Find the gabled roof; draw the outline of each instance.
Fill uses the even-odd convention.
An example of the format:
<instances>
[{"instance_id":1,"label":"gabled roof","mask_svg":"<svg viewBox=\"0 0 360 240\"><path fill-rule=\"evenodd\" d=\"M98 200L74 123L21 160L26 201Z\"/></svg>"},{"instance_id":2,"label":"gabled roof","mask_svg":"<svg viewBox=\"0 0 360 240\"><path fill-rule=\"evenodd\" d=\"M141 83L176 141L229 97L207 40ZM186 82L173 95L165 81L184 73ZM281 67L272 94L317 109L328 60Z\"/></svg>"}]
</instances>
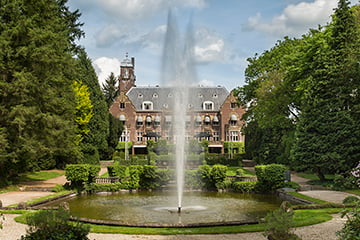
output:
<instances>
[{"instance_id":1,"label":"gabled roof","mask_svg":"<svg viewBox=\"0 0 360 240\"><path fill-rule=\"evenodd\" d=\"M140 86L138 87L132 87L126 94L129 98L132 103L135 107L137 111L142 111L142 102L152 102L153 106L153 111L161 111L168 108L171 108L174 100L174 89L170 87L144 87ZM219 87L191 87L188 94L189 98L188 105L195 111L203 111L203 102L210 102L214 103L213 111L219 111L221 106L226 99L229 93L224 87L217 86Z\"/></svg>"}]
</instances>

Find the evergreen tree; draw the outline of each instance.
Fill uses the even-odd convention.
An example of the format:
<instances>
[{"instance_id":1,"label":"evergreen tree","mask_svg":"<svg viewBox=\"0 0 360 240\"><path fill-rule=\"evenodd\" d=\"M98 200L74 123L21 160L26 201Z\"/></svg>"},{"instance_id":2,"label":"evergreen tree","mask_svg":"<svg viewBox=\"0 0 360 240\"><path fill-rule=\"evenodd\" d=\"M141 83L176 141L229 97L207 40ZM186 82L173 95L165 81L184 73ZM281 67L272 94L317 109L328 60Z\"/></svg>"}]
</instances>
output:
<instances>
[{"instance_id":1,"label":"evergreen tree","mask_svg":"<svg viewBox=\"0 0 360 240\"><path fill-rule=\"evenodd\" d=\"M321 181L325 179L324 174L330 172L343 173L355 167L360 155L359 111L355 107L359 100L358 92L360 75L359 70L360 53L359 40L359 30L349 6L349 2L345 0L340 0L333 16L333 21L327 30L318 35L323 38L315 38L308 50L312 55L311 67L313 71L310 78L303 85L305 89L302 109L296 135L296 139L293 151L293 163L300 169L312 169L316 171Z\"/></svg>"},{"instance_id":2,"label":"evergreen tree","mask_svg":"<svg viewBox=\"0 0 360 240\"><path fill-rule=\"evenodd\" d=\"M113 72L111 72L111 73L109 76L102 85L102 90L106 100L108 107L109 108L115 100L115 99L119 94L119 90L117 86L116 87L117 80Z\"/></svg>"},{"instance_id":3,"label":"evergreen tree","mask_svg":"<svg viewBox=\"0 0 360 240\"><path fill-rule=\"evenodd\" d=\"M123 129L123 126L120 120L115 118L109 113L109 135L107 141L108 139L108 151L107 156L110 160L112 156L119 141L119 138L122 133ZM102 86L102 90L106 100L108 108L112 105L115 100L115 99L119 94L119 90L117 86L116 87L117 80L113 72L109 75L109 76L105 81Z\"/></svg>"},{"instance_id":4,"label":"evergreen tree","mask_svg":"<svg viewBox=\"0 0 360 240\"><path fill-rule=\"evenodd\" d=\"M78 56L77 65L79 70L76 78L83 80L81 81L89 88L91 102L93 106L93 116L87 126L90 131L85 135L83 140L81 143L82 152L83 152L85 156L85 162L92 163L97 163L100 159L100 155L103 159L106 154L108 146L107 145L107 139L109 132L109 127L108 110L106 102L103 94L100 87L97 76L89 58L84 50L81 50Z\"/></svg>"},{"instance_id":5,"label":"evergreen tree","mask_svg":"<svg viewBox=\"0 0 360 240\"><path fill-rule=\"evenodd\" d=\"M81 155L76 144L76 139L74 119L75 99L74 93L71 88L74 74L74 61L72 57L76 47L75 40L84 35L78 22L79 12L69 12L65 0L2 0L0 6L0 127L1 131L0 142L5 148L0 151L0 178L5 179L23 171L51 168L57 166L62 166L67 163L73 163L78 161Z\"/></svg>"}]
</instances>

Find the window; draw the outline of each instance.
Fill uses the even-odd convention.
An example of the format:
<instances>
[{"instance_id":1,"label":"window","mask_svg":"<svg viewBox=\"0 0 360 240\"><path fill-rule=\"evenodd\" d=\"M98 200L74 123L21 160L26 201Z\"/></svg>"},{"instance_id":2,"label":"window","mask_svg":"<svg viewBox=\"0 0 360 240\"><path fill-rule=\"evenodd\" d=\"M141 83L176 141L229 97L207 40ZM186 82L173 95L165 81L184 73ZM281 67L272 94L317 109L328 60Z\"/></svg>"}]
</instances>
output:
<instances>
[{"instance_id":1,"label":"window","mask_svg":"<svg viewBox=\"0 0 360 240\"><path fill-rule=\"evenodd\" d=\"M219 141L220 139L220 132L216 131L214 132L213 133L213 140L215 141Z\"/></svg>"},{"instance_id":2,"label":"window","mask_svg":"<svg viewBox=\"0 0 360 240\"><path fill-rule=\"evenodd\" d=\"M209 125L211 122L210 116L205 116L204 121L205 125Z\"/></svg>"},{"instance_id":3,"label":"window","mask_svg":"<svg viewBox=\"0 0 360 240\"><path fill-rule=\"evenodd\" d=\"M237 120L237 116L234 114L232 114L230 118L230 125L232 126L236 126Z\"/></svg>"},{"instance_id":4,"label":"window","mask_svg":"<svg viewBox=\"0 0 360 240\"><path fill-rule=\"evenodd\" d=\"M142 104L142 110L153 110L153 103L150 101L144 101Z\"/></svg>"},{"instance_id":5,"label":"window","mask_svg":"<svg viewBox=\"0 0 360 240\"><path fill-rule=\"evenodd\" d=\"M136 123L138 127L143 125L143 120L142 116L138 116L137 121Z\"/></svg>"},{"instance_id":6,"label":"window","mask_svg":"<svg viewBox=\"0 0 360 240\"><path fill-rule=\"evenodd\" d=\"M160 126L161 119L160 116L155 116L154 126Z\"/></svg>"},{"instance_id":7,"label":"window","mask_svg":"<svg viewBox=\"0 0 360 240\"><path fill-rule=\"evenodd\" d=\"M143 94L142 93L138 93L138 98L143 98Z\"/></svg>"},{"instance_id":8,"label":"window","mask_svg":"<svg viewBox=\"0 0 360 240\"><path fill-rule=\"evenodd\" d=\"M124 109L125 107L125 103L124 102L120 102L120 109Z\"/></svg>"},{"instance_id":9,"label":"window","mask_svg":"<svg viewBox=\"0 0 360 240\"><path fill-rule=\"evenodd\" d=\"M143 140L143 136L142 138L143 132L137 132L137 141L140 142Z\"/></svg>"},{"instance_id":10,"label":"window","mask_svg":"<svg viewBox=\"0 0 360 240\"><path fill-rule=\"evenodd\" d=\"M235 102L231 102L231 108L233 109L237 107L237 104Z\"/></svg>"},{"instance_id":11,"label":"window","mask_svg":"<svg viewBox=\"0 0 360 240\"><path fill-rule=\"evenodd\" d=\"M213 110L214 106L213 102L209 101L205 101L203 104L203 110Z\"/></svg>"},{"instance_id":12,"label":"window","mask_svg":"<svg viewBox=\"0 0 360 240\"><path fill-rule=\"evenodd\" d=\"M233 142L239 141L239 138L238 131L229 131L228 137L228 141Z\"/></svg>"},{"instance_id":13,"label":"window","mask_svg":"<svg viewBox=\"0 0 360 240\"><path fill-rule=\"evenodd\" d=\"M157 93L153 93L153 98L158 98L158 94Z\"/></svg>"},{"instance_id":14,"label":"window","mask_svg":"<svg viewBox=\"0 0 360 240\"><path fill-rule=\"evenodd\" d=\"M218 98L218 96L215 92L213 95L213 98Z\"/></svg>"},{"instance_id":15,"label":"window","mask_svg":"<svg viewBox=\"0 0 360 240\"><path fill-rule=\"evenodd\" d=\"M123 131L119 139L120 142L124 142L129 141L129 132L127 132L127 137L126 135L126 131Z\"/></svg>"}]
</instances>

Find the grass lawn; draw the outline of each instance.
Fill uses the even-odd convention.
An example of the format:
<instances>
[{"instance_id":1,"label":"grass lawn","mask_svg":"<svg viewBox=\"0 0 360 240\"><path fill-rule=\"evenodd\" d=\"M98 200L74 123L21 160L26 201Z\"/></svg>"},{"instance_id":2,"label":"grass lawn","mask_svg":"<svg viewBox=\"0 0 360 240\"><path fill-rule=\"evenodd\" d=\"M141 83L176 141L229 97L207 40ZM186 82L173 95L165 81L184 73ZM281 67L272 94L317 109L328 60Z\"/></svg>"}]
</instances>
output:
<instances>
[{"instance_id":1,"label":"grass lawn","mask_svg":"<svg viewBox=\"0 0 360 240\"><path fill-rule=\"evenodd\" d=\"M253 232L264 231L265 227L265 223L261 223L261 224L233 226L210 227L192 228L152 228L130 227L105 226L101 225L94 225L90 224L91 232L100 233L114 233L131 234L162 235L185 234L227 234L234 233ZM343 209L312 209L310 210L296 210L294 215L294 219L296 227L311 225L331 220L332 218L331 214L338 213ZM15 218L16 221L22 223L26 223L26 216L33 213L29 211L29 212Z\"/></svg>"},{"instance_id":2,"label":"grass lawn","mask_svg":"<svg viewBox=\"0 0 360 240\"><path fill-rule=\"evenodd\" d=\"M54 178L65 174L65 171L63 170L47 170L49 171L45 171L31 172L23 174L20 179L20 182L33 181L42 181Z\"/></svg>"}]
</instances>

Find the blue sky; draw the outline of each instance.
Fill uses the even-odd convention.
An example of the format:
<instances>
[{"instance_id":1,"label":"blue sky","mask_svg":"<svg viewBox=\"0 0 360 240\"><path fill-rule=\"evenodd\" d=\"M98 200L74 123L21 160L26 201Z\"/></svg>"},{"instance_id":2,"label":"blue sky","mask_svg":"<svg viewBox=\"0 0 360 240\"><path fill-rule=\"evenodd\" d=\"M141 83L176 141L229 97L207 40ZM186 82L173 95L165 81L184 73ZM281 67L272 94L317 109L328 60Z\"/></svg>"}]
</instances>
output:
<instances>
[{"instance_id":1,"label":"blue sky","mask_svg":"<svg viewBox=\"0 0 360 240\"><path fill-rule=\"evenodd\" d=\"M79 9L82 14L80 21L84 23L83 29L86 35L79 43L85 48L92 61L101 83L112 72L118 76L121 62L127 51L130 57L135 57L136 82L138 86L160 84L163 41L166 30L168 9L171 8L176 17L180 32L184 33L191 18L194 29L196 64L199 85L214 86L219 85L224 86L229 90L244 84L244 71L247 65L246 59L273 47L277 40L281 40L284 36L298 37L307 32L309 28L315 28L319 25L323 25L330 21L330 16L337 5L337 0L69 0L68 4L72 10ZM358 1L352 0L353 5Z\"/></svg>"}]
</instances>

